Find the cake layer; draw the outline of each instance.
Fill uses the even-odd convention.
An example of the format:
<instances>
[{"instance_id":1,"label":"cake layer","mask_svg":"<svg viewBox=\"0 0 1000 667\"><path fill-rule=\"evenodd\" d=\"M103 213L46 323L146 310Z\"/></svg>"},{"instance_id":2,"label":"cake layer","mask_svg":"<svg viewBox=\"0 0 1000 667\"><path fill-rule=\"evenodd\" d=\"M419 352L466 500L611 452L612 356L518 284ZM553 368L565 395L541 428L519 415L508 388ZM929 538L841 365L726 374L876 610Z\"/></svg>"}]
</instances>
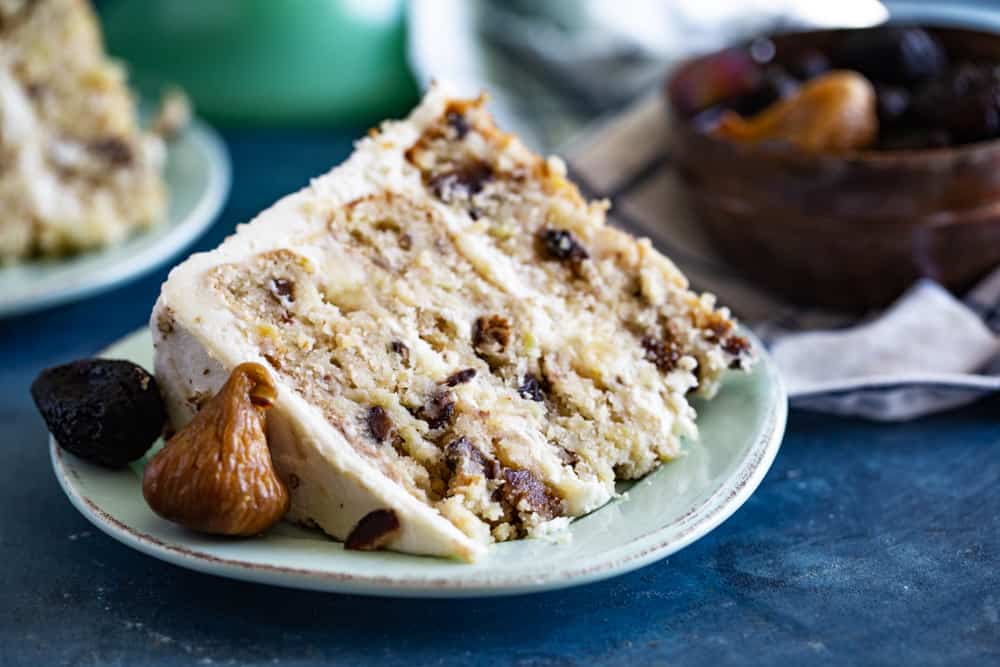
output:
<instances>
[{"instance_id":1,"label":"cake layer","mask_svg":"<svg viewBox=\"0 0 1000 667\"><path fill-rule=\"evenodd\" d=\"M368 511L389 507L399 513L402 530L392 549L474 559L486 543L548 532L610 500L616 478L635 479L680 453L680 436L695 436L694 412L685 398L694 390L710 396L725 368L747 364L750 351L723 310L715 310L711 297L694 295L673 265L644 242L604 225L605 204L584 202L556 159L542 160L493 126L480 101L456 101L436 87L407 121L390 123L358 144L355 154L343 165L272 207L211 253L194 256L171 273L153 315L158 374L175 424L185 423L238 362L253 360L270 366L280 389L269 432L275 465L292 490L292 516L342 539Z\"/></svg>"}]
</instances>

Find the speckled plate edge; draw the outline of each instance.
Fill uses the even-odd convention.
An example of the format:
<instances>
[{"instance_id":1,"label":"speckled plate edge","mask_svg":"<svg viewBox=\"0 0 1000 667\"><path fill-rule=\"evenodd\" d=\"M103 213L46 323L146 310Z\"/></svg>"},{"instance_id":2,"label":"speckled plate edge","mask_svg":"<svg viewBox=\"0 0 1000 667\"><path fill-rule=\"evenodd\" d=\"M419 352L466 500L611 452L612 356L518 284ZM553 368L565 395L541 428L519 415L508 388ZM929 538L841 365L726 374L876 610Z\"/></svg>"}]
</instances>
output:
<instances>
[{"instance_id":1,"label":"speckled plate edge","mask_svg":"<svg viewBox=\"0 0 1000 667\"><path fill-rule=\"evenodd\" d=\"M19 315L81 299L140 276L152 270L191 243L214 222L228 195L231 182L231 165L225 145L213 128L195 118L184 131L183 138L205 163L206 175L195 203L181 219L164 221L162 226L143 231L109 250L121 248L148 235L157 234L161 236L157 241L102 267L98 270L75 271L58 280L34 286L23 293L11 297L4 295L0 300L0 317ZM168 156L172 149L169 142L167 146ZM168 179L168 197L171 184Z\"/></svg>"},{"instance_id":2,"label":"speckled plate edge","mask_svg":"<svg viewBox=\"0 0 1000 667\"><path fill-rule=\"evenodd\" d=\"M746 450L735 469L706 500L672 522L570 567L527 576L492 577L487 574L478 580L395 576L361 575L345 572L277 566L220 557L168 542L126 525L85 495L76 483L80 478L79 459L62 451L53 438L49 439L51 462L60 485L75 508L102 532L130 547L168 563L203 573L251 582L287 587L330 592L395 597L478 597L513 595L552 590L594 582L630 572L671 555L712 531L735 512L758 487L777 455L784 433L787 416L787 394L776 368L758 341L754 339L763 372L767 373L771 388L766 414L758 437ZM141 330L111 346L115 347L131 337L143 334ZM456 573L464 566L456 562Z\"/></svg>"}]
</instances>

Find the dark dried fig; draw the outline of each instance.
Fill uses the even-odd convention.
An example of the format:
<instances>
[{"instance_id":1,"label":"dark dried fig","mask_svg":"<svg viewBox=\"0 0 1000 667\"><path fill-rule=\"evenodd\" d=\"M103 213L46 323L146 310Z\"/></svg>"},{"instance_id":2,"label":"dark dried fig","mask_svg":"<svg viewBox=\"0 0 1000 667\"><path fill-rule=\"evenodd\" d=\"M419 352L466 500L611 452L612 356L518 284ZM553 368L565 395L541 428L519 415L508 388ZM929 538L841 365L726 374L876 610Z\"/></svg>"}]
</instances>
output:
<instances>
[{"instance_id":1,"label":"dark dried fig","mask_svg":"<svg viewBox=\"0 0 1000 667\"><path fill-rule=\"evenodd\" d=\"M881 82L907 84L936 76L944 70L948 61L945 51L933 36L919 27L891 25L849 33L835 53L833 58L837 66L860 72L870 79Z\"/></svg>"},{"instance_id":2,"label":"dark dried fig","mask_svg":"<svg viewBox=\"0 0 1000 667\"><path fill-rule=\"evenodd\" d=\"M87 359L51 368L42 372L31 386L31 394L49 430L61 447L86 460L113 468L120 467L141 457L152 445L160 435L166 420L165 411L155 378L136 364L125 360Z\"/></svg>"},{"instance_id":3,"label":"dark dried fig","mask_svg":"<svg viewBox=\"0 0 1000 667\"><path fill-rule=\"evenodd\" d=\"M786 67L789 73L796 78L803 80L808 80L825 73L832 67L829 59L822 51L812 48L801 51L788 60Z\"/></svg>"},{"instance_id":4,"label":"dark dried fig","mask_svg":"<svg viewBox=\"0 0 1000 667\"><path fill-rule=\"evenodd\" d=\"M906 115L909 110L911 102L911 94L905 87L886 84L878 84L875 86L876 92L880 132L884 132L899 123Z\"/></svg>"},{"instance_id":5,"label":"dark dried fig","mask_svg":"<svg viewBox=\"0 0 1000 667\"><path fill-rule=\"evenodd\" d=\"M921 87L913 96L912 109L914 116L927 127L947 131L955 141L962 143L978 141L992 138L1000 134L1000 76L992 66L965 64L941 76Z\"/></svg>"}]
</instances>

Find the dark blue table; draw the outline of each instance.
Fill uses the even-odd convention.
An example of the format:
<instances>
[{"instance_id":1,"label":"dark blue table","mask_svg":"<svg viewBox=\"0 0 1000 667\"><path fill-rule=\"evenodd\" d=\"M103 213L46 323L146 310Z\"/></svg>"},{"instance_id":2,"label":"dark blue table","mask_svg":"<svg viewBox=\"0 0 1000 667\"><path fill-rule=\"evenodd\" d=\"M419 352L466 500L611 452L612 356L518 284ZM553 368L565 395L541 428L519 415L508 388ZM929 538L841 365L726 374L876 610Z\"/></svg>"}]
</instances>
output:
<instances>
[{"instance_id":1,"label":"dark blue table","mask_svg":"<svg viewBox=\"0 0 1000 667\"><path fill-rule=\"evenodd\" d=\"M227 664L516 664L520 665L773 664L987 664L1000 662L1000 399L907 425L882 425L793 412L781 454L759 490L737 514L709 536L667 560L614 580L565 591L510 599L450 601L383 600L276 589L210 577L168 565L128 549L97 531L69 505L50 470L44 428L27 395L31 379L45 366L90 354L144 324L166 272L165 268L141 280L84 302L0 323L0 562L0 665ZM342 135L229 135L234 167L234 191L219 221L197 248L213 247L239 223L343 157L350 147Z\"/></svg>"}]
</instances>

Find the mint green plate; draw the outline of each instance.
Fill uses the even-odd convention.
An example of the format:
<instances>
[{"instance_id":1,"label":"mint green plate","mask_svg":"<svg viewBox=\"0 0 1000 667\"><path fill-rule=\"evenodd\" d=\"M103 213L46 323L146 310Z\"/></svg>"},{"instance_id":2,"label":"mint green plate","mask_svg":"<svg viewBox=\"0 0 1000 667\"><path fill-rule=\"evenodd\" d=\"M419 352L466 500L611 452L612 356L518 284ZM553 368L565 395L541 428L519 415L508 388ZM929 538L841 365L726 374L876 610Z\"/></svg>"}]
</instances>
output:
<instances>
[{"instance_id":1,"label":"mint green plate","mask_svg":"<svg viewBox=\"0 0 1000 667\"><path fill-rule=\"evenodd\" d=\"M0 269L0 317L22 313L82 298L137 277L163 263L190 243L212 223L225 201L230 186L230 166L225 146L214 131L196 120L168 145L164 175L168 192L168 218L157 226L138 233L118 245L65 258L29 261Z\"/></svg>"},{"instance_id":2,"label":"mint green plate","mask_svg":"<svg viewBox=\"0 0 1000 667\"><path fill-rule=\"evenodd\" d=\"M716 399L698 406L701 442L687 446L688 455L668 464L628 488L622 497L571 524L569 541L532 539L494 545L484 560L471 565L443 559L384 552L345 551L341 544L318 533L283 523L262 537L243 540L215 538L189 532L154 515L141 495L141 460L126 470L110 471L84 462L59 448L50 438L51 457L56 476L73 505L98 528L130 547L168 562L205 573L268 584L325 591L386 596L453 597L518 594L578 585L625 573L665 557L708 533L733 513L758 486L778 451L786 419L786 396L774 365L761 349L761 361L751 375L731 374ZM129 359L150 369L153 355L150 335L143 329L113 345L102 356Z\"/></svg>"}]
</instances>

